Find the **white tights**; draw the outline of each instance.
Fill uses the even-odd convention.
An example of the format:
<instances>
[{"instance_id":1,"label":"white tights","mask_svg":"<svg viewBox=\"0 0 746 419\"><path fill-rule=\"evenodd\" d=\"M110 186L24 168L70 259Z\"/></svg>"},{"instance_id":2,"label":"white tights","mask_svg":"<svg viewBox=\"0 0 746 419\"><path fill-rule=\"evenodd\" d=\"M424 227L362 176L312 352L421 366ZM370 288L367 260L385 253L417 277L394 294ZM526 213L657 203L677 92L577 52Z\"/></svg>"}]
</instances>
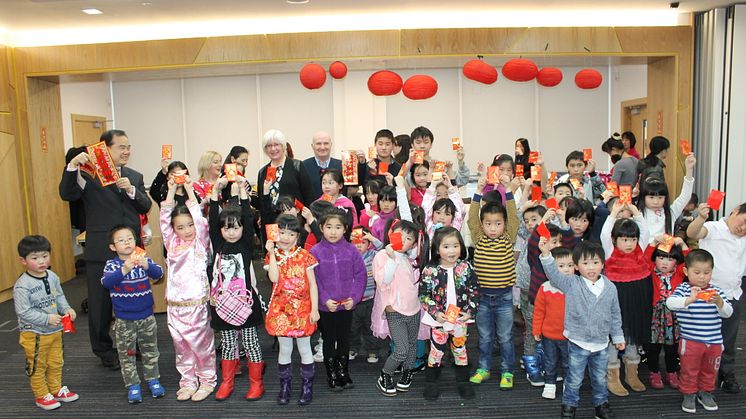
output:
<instances>
[{"instance_id":1,"label":"white tights","mask_svg":"<svg viewBox=\"0 0 746 419\"><path fill-rule=\"evenodd\" d=\"M278 363L283 365L291 363L291 358L293 350L293 338L289 337L278 337L279 347ZM310 341L310 336L305 337L295 338L302 364L312 364L314 361Z\"/></svg>"}]
</instances>

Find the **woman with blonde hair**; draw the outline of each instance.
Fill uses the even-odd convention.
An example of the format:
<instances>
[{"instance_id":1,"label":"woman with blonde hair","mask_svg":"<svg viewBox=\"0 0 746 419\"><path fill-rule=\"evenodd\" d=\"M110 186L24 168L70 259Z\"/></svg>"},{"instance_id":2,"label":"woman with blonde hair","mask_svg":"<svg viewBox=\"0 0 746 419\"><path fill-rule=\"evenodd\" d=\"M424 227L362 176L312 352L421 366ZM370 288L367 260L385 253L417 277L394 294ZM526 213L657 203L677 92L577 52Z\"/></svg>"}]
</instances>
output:
<instances>
[{"instance_id":1,"label":"woman with blonde hair","mask_svg":"<svg viewBox=\"0 0 746 419\"><path fill-rule=\"evenodd\" d=\"M222 167L222 157L218 152L212 151L206 151L200 158L198 164L198 170L199 180L193 184L195 194L197 194L203 202L207 202L206 197L209 197L212 187L220 176Z\"/></svg>"}]
</instances>

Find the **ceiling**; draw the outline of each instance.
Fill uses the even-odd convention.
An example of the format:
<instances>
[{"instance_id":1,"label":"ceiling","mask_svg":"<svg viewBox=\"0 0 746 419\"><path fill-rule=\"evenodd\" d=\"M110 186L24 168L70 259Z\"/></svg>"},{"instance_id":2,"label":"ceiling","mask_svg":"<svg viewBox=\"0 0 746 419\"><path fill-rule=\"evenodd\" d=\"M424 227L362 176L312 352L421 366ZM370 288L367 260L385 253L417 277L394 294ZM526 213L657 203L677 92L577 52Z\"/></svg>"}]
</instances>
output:
<instances>
[{"instance_id":1,"label":"ceiling","mask_svg":"<svg viewBox=\"0 0 746 419\"><path fill-rule=\"evenodd\" d=\"M703 0L681 1L678 9L671 9L666 0L565 0L500 0L309 0L308 4L296 5L281 0L0 0L0 33L5 32L5 37L18 46L49 45L64 43L88 43L143 39L145 33L137 27L158 27L170 29L150 35L147 39L194 36L216 36L240 33L225 33L232 22L231 32L264 33L346 30L363 25L363 29L505 26L515 23L519 26L658 26L645 20L657 16L673 17L673 24L686 24L690 21L686 13L708 10L720 6L731 4L734 0ZM97 8L105 13L101 15L86 15L80 11L85 8ZM562 24L572 18L584 19L585 23ZM590 11L598 14L584 18L581 13ZM78 35L66 42L65 35ZM187 25L186 32L177 25ZM627 20L615 21L626 16Z\"/></svg>"}]
</instances>

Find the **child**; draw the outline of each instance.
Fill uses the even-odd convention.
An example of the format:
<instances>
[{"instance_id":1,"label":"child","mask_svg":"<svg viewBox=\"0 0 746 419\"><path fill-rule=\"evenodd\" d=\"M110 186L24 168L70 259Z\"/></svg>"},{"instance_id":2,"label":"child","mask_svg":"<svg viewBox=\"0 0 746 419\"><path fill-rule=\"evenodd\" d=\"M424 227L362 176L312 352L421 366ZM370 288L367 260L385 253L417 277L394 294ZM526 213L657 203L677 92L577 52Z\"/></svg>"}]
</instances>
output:
<instances>
[{"instance_id":1,"label":"child","mask_svg":"<svg viewBox=\"0 0 746 419\"><path fill-rule=\"evenodd\" d=\"M568 339L568 367L565 380L562 401L562 418L573 418L580 399L580 390L587 365L592 389L592 395L596 418L615 418L608 402L608 393L605 374L609 355L608 347L610 335L612 344L618 350L624 350L625 346L620 308L615 284L604 277L601 272L604 267L604 250L597 244L585 241L580 242L573 251L573 261L580 275L567 275L560 273L550 252L548 241L542 237L539 244L541 251L540 259L551 285L563 292L565 296L564 336Z\"/></svg>"},{"instance_id":2,"label":"child","mask_svg":"<svg viewBox=\"0 0 746 419\"><path fill-rule=\"evenodd\" d=\"M663 389L663 382L659 366L659 356L662 349L665 353L667 380L671 388L677 389L679 385L677 373L679 368L679 360L677 354L677 344L679 340L679 329L674 314L666 305L666 300L683 281L684 277L683 268L684 257L688 252L688 248L682 239L676 237L674 244L668 252L658 247L662 237L657 237L646 250L645 257L649 260L653 267L652 281L653 285L653 310L650 340L646 346L647 362L650 373L650 384L652 388Z\"/></svg>"},{"instance_id":3,"label":"child","mask_svg":"<svg viewBox=\"0 0 746 419\"><path fill-rule=\"evenodd\" d=\"M723 336L721 332L721 318L729 318L733 313L733 308L727 300L724 291L711 283L714 267L714 258L707 250L697 249L686 255L684 272L688 280L677 287L673 294L666 301L668 308L676 311L681 333L681 341L679 345L679 353L681 362L680 385L679 389L684 396L682 410L688 413L696 413L696 402L700 403L706 411L714 411L719 409L712 394L715 388L717 370L723 349Z\"/></svg>"},{"instance_id":4,"label":"child","mask_svg":"<svg viewBox=\"0 0 746 419\"><path fill-rule=\"evenodd\" d=\"M645 180L640 182L640 191L637 205L647 224L651 240L663 234L673 234L674 225L674 221L681 215L691 196L693 187L694 179L692 176L694 167L696 161L693 154L689 154L686 158L685 164L686 168L686 175L684 178L681 193L674 202L669 204L670 200L668 188L665 182L655 177L650 177Z\"/></svg>"},{"instance_id":5,"label":"child","mask_svg":"<svg viewBox=\"0 0 746 419\"><path fill-rule=\"evenodd\" d=\"M342 208L351 213L353 225L358 225L358 220L356 208L350 199L341 194L341 191L344 186L344 180L341 171L334 169L329 169L321 174L321 186L323 194L329 197L330 202L337 208Z\"/></svg>"},{"instance_id":6,"label":"child","mask_svg":"<svg viewBox=\"0 0 746 419\"><path fill-rule=\"evenodd\" d=\"M360 225L366 228L371 228L370 221L380 210L378 205L380 189L383 185L380 181L373 179L364 184L364 189L366 201L366 206L360 215Z\"/></svg>"},{"instance_id":7,"label":"child","mask_svg":"<svg viewBox=\"0 0 746 419\"><path fill-rule=\"evenodd\" d=\"M371 328L371 315L376 287L373 271L373 259L377 253L375 249L371 247L372 241L377 241L365 227L357 227L353 229L352 242L360 253L366 266L367 276L366 286L361 301L354 309L351 327L349 359L353 360L358 356L361 339L367 354L367 359L368 363L377 363L380 340L373 336Z\"/></svg>"},{"instance_id":8,"label":"child","mask_svg":"<svg viewBox=\"0 0 746 419\"><path fill-rule=\"evenodd\" d=\"M17 279L13 289L13 296L20 334L19 342L25 352L26 370L37 406L45 410L52 410L60 407L60 402L72 402L79 399L79 395L62 385L63 348L62 340L63 328L61 323L63 316L69 316L71 322L76 320L76 314L66 300L57 275L49 269L51 244L44 236L25 236L18 244L19 261L25 268L25 272Z\"/></svg>"},{"instance_id":9,"label":"child","mask_svg":"<svg viewBox=\"0 0 746 419\"><path fill-rule=\"evenodd\" d=\"M213 188L209 211L209 225L210 237L214 253L211 288L211 327L221 333L221 383L215 396L216 400L226 400L234 390L235 373L239 365L238 340L240 335L243 348L248 352L249 358L248 366L250 387L245 396L246 400L259 400L265 391L262 376L264 368L262 353L257 334L257 328L262 322L262 307L251 262L253 254L254 221L246 188L246 179L239 175L236 181L239 204L230 204L221 211L219 201L221 192L229 182L224 176L219 179ZM238 301L242 302L240 311L234 310L222 310L221 301L227 306Z\"/></svg>"},{"instance_id":10,"label":"child","mask_svg":"<svg viewBox=\"0 0 746 419\"><path fill-rule=\"evenodd\" d=\"M387 234L384 243L386 250L378 253L373 260L374 277L376 282L376 294L372 313L374 334L379 337L383 335L380 319L386 317L388 333L394 345L394 349L385 362L377 382L378 389L386 396L395 396L399 392L407 392L411 384L417 347L417 337L420 325L420 302L418 296L417 276L407 255L409 251L416 248L421 232L413 222L394 219L387 224ZM395 384L392 375L401 363L402 371L399 381ZM391 236L399 233L401 244L395 248L391 243Z\"/></svg>"},{"instance_id":11,"label":"child","mask_svg":"<svg viewBox=\"0 0 746 419\"><path fill-rule=\"evenodd\" d=\"M331 208L321 218L320 222L324 238L310 251L319 263L314 269L318 287L318 296L320 315L319 325L323 340L323 352L328 384L332 391L355 388L349 374L349 340L352 318L352 310L360 301L364 292L367 280L367 273L363 259L358 251L346 238L350 222L348 213L338 208Z\"/></svg>"},{"instance_id":12,"label":"child","mask_svg":"<svg viewBox=\"0 0 746 419\"><path fill-rule=\"evenodd\" d=\"M371 219L371 232L375 238L382 242L384 241L384 237L385 227L390 220L397 216L398 200L396 187L387 185L387 186L382 187L378 196L378 201L380 212Z\"/></svg>"},{"instance_id":13,"label":"child","mask_svg":"<svg viewBox=\"0 0 746 419\"><path fill-rule=\"evenodd\" d=\"M428 160L424 160L422 164L411 164L410 173L413 185L409 191L409 202L420 207L425 195L430 177L429 171L430 167Z\"/></svg>"},{"instance_id":14,"label":"child","mask_svg":"<svg viewBox=\"0 0 746 419\"><path fill-rule=\"evenodd\" d=\"M208 225L195 198L192 180L187 175L184 187L188 200L185 205L176 205L174 198L177 186L172 179L168 181L168 193L161 205L160 223L164 244L168 252L167 264L169 275L166 291L168 326L173 341L176 354L176 367L181 375L180 388L177 392L177 400L202 401L210 395L217 383L216 365L213 330L209 327L209 281L207 275L208 256L210 249Z\"/></svg>"},{"instance_id":15,"label":"child","mask_svg":"<svg viewBox=\"0 0 746 419\"><path fill-rule=\"evenodd\" d=\"M500 178L506 175L508 179L513 179L513 175L515 172L515 165L511 156L506 154L502 154L495 157L491 166L497 167ZM501 204L505 207L507 200L506 193L512 190L506 185L500 183L496 185L488 185L483 192L489 192L493 190L497 191L500 195L501 199Z\"/></svg>"},{"instance_id":16,"label":"child","mask_svg":"<svg viewBox=\"0 0 746 419\"><path fill-rule=\"evenodd\" d=\"M645 391L645 386L639 379L637 370L640 360L639 347L649 341L650 327L652 319L652 285L651 280L652 268L643 253L649 243L647 225L636 206L620 203L617 199L603 227L601 235L602 245L606 255L605 276L614 283L618 293L619 306L622 314L622 325L626 342L626 350L623 358L625 366L625 382L636 392ZM629 394L620 381L620 365L616 347L609 345L609 374L608 383L609 391L618 396L625 396ZM618 214L624 208L629 208L633 215L632 219L619 218Z\"/></svg>"},{"instance_id":17,"label":"child","mask_svg":"<svg viewBox=\"0 0 746 419\"><path fill-rule=\"evenodd\" d=\"M722 289L728 301L733 307L736 315L723 321L722 331L724 344L723 354L719 374L720 387L727 393L738 393L740 388L735 375L736 340L740 321L740 301L742 294L742 278L746 272L746 206L745 202L732 209L729 215L717 221L707 221L710 211L706 203L699 205L697 218L687 227L687 235L694 240L699 240L699 247L710 252L715 260L715 264L712 274L712 283Z\"/></svg>"},{"instance_id":18,"label":"child","mask_svg":"<svg viewBox=\"0 0 746 419\"><path fill-rule=\"evenodd\" d=\"M444 227L436 230L432 246L430 262L423 270L419 288L419 297L425 312L422 322L431 325L431 344L426 371L426 384L424 395L425 400L437 400L440 394L439 379L444 354L450 340L450 349L454 360L458 390L460 398L471 399L476 395L469 381L469 370L466 346L467 334L467 324L472 322L475 315L478 295L476 275L470 263L466 259L467 253L460 232L452 227ZM456 306L457 317L450 319L446 314Z\"/></svg>"},{"instance_id":19,"label":"child","mask_svg":"<svg viewBox=\"0 0 746 419\"><path fill-rule=\"evenodd\" d=\"M581 186L582 191L575 191L575 196L579 198L584 198L595 206L597 200L606 188L602 180L595 171L596 164L594 160L585 161L583 152L575 150L568 154L566 158L566 166L568 173L559 177L556 182L559 184L570 184L571 179L575 179ZM587 168L588 174L585 173Z\"/></svg>"},{"instance_id":20,"label":"child","mask_svg":"<svg viewBox=\"0 0 746 419\"><path fill-rule=\"evenodd\" d=\"M291 394L292 368L291 360L294 337L301 359L300 373L302 380L302 389L298 404L303 406L312 402L313 393L314 363L310 340L319 319L318 304L318 295L314 271L318 263L312 254L298 246L297 242L301 228L298 218L284 213L276 219L279 232L278 242L268 240L266 244L267 253L265 264L270 281L274 284L265 323L265 327L270 335L277 336L279 341L278 374L280 382L280 391L276 401L281 405L288 404Z\"/></svg>"},{"instance_id":21,"label":"child","mask_svg":"<svg viewBox=\"0 0 746 419\"><path fill-rule=\"evenodd\" d=\"M549 282L544 282L538 292L534 307L533 322L533 337L537 342L541 341L543 348L544 386L542 397L548 399L555 399L556 393L557 372L560 365L567 366L568 360L567 338L563 335L564 329L565 301L565 294ZM562 275L574 276L575 267L570 249L559 247L550 249L558 270Z\"/></svg>"},{"instance_id":22,"label":"child","mask_svg":"<svg viewBox=\"0 0 746 419\"><path fill-rule=\"evenodd\" d=\"M113 309L116 320L114 329L122 376L128 392L128 403L142 403L142 396L136 364L136 352L138 347L141 354L145 379L154 398L159 398L165 396L165 390L158 381L160 377L158 364L159 354L157 343L157 328L153 310L154 301L149 280L159 281L163 276L163 270L148 257L135 253L136 246L135 233L129 226L120 225L113 227L109 234L110 250L116 253L117 257L106 262L101 281L103 286L110 291Z\"/></svg>"},{"instance_id":23,"label":"child","mask_svg":"<svg viewBox=\"0 0 746 419\"><path fill-rule=\"evenodd\" d=\"M512 290L516 278L513 245L518 229L515 203L510 188L510 177L506 174L500 176L500 182L506 192L506 208L497 203L487 204L479 210L482 190L478 188L470 205L468 224L472 239L475 243L474 262L474 269L477 275L480 289L477 323L479 334L479 367L470 379L472 383L479 384L490 377L495 333L497 334L500 346L501 362L500 368L501 372L500 390L511 390L513 386L513 370L515 362L515 353L512 336L513 317ZM484 185L483 179L478 185Z\"/></svg>"},{"instance_id":24,"label":"child","mask_svg":"<svg viewBox=\"0 0 746 419\"><path fill-rule=\"evenodd\" d=\"M389 167L384 173L389 173L395 177L401 169L401 165L394 158L392 154L394 146L394 137L392 132L387 129L381 129L375 134L374 143L376 151L376 158L370 160L367 164L363 161L359 166L359 182L364 185L371 180L378 180L384 183L386 182L384 174L380 172L380 163L386 163Z\"/></svg>"},{"instance_id":25,"label":"child","mask_svg":"<svg viewBox=\"0 0 746 419\"><path fill-rule=\"evenodd\" d=\"M440 182L433 182L428 188L422 200L422 207L425 213L426 230L430 239L433 239L434 232L437 228L446 227L452 227L460 231L462 223L466 213L463 201L460 195L458 188L452 185L447 174L444 174ZM446 197L437 196L436 192L436 188L446 190Z\"/></svg>"},{"instance_id":26,"label":"child","mask_svg":"<svg viewBox=\"0 0 746 419\"><path fill-rule=\"evenodd\" d=\"M173 161L169 163L169 160L162 160L163 169L158 172L150 188L149 192L154 201L160 205L166 198L169 188L168 181L173 178L175 172L183 171L188 175L188 170L185 164L180 161ZM175 199L177 205L183 205L188 198L183 185L177 185L174 199ZM197 199L198 203L201 199Z\"/></svg>"},{"instance_id":27,"label":"child","mask_svg":"<svg viewBox=\"0 0 746 419\"><path fill-rule=\"evenodd\" d=\"M687 241L686 231L689 225L697 216L697 208L699 204L699 199L696 193L692 193L691 197L681 214L676 220L674 224L674 235Z\"/></svg>"}]
</instances>

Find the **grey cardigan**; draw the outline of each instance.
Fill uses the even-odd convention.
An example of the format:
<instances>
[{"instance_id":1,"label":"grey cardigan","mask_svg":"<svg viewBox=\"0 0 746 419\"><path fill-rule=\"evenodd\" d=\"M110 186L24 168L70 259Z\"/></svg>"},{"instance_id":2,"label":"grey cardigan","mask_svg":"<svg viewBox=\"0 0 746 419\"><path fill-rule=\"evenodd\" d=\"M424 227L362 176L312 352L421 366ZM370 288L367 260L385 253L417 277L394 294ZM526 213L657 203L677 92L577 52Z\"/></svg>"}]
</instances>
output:
<instances>
[{"instance_id":1,"label":"grey cardigan","mask_svg":"<svg viewBox=\"0 0 746 419\"><path fill-rule=\"evenodd\" d=\"M586 285L582 278L577 275L565 275L558 271L553 256L540 257L544 270L551 284L565 294L565 301L564 336L571 340L601 344L607 342L610 335L612 343L617 344L625 342L622 327L622 321L616 287L612 282L605 278L604 288L597 298Z\"/></svg>"}]
</instances>

